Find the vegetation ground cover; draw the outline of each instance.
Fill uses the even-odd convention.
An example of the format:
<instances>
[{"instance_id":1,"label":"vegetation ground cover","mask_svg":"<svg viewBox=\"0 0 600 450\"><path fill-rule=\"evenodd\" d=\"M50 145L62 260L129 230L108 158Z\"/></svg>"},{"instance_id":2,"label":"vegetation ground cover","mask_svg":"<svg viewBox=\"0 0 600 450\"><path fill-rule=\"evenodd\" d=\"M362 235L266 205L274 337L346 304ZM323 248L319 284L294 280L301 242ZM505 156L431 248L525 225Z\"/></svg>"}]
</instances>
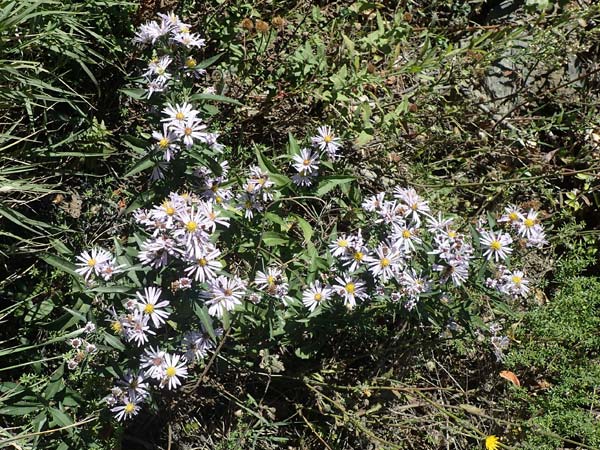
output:
<instances>
[{"instance_id":1,"label":"vegetation ground cover","mask_svg":"<svg viewBox=\"0 0 600 450\"><path fill-rule=\"evenodd\" d=\"M0 371L0 445L17 448L599 448L597 223L598 193L598 6L584 2L422 2L184 1L162 6L148 2L26 0L0 2L2 128L0 234L2 345ZM376 289L382 276L337 260L330 243L364 232L365 247L372 258L384 229L363 206L373 195L386 191L391 200L397 187L414 189L433 213L451 217L474 252L467 282L457 285L428 269L436 235L421 225L415 250L407 240L398 289L402 300L393 301L395 290ZM193 270L191 291L181 290L184 266L144 267L140 252L153 232L138 212L160 204L172 192L189 193L196 208L214 186L214 195L234 196L222 213L230 228L217 224L210 239L221 253L223 283L246 279L244 299L230 311L215 297L199 297L211 287ZM189 357L190 367L171 361L183 385L178 389L159 376L149 401L120 417L106 405L116 381L135 368L141 353L134 340L111 326L131 301L150 303L149 285L160 288L171 316L156 330L147 310L154 342L176 355L186 350L174 342L193 327L207 335L207 347ZM148 95L147 77L156 79L164 52L178 52L172 45L143 47L132 42L141 25L173 10L205 43L172 55L168 90ZM167 132L184 141L187 132L159 125L166 104L192 103L207 130L198 125L198 141L173 147L174 157L165 157ZM507 204L520 208L523 223L530 210L545 227L547 240L531 246L531 235L501 225ZM492 288L507 285L495 240L511 251L506 266L529 283L524 293ZM94 286L90 269L76 257L100 248L110 253L105 260L115 275L98 272ZM321 135L339 138L338 152L321 151L311 140L322 126L332 127ZM256 185L272 181L272 197L243 196L239 189L265 194ZM287 292L263 292L254 279L262 270L265 289L285 286ZM316 304L317 281L339 288L317 291L331 300ZM283 268L280 281L268 282L269 267ZM159 168L165 179L148 179ZM82 354L81 338L92 348Z\"/></svg>"}]
</instances>

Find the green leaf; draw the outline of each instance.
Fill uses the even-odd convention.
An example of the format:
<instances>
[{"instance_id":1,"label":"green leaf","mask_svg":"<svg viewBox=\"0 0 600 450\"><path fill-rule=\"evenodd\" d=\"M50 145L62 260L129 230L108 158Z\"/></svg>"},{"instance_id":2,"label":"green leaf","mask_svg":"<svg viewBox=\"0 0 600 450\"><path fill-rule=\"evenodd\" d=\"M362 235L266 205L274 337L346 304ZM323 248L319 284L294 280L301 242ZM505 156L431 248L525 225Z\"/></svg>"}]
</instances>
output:
<instances>
[{"instance_id":1,"label":"green leaf","mask_svg":"<svg viewBox=\"0 0 600 450\"><path fill-rule=\"evenodd\" d=\"M190 101L196 101L200 100L205 101L213 101L232 104L239 106L243 106L243 104L237 100L226 96L214 94L195 94L190 97Z\"/></svg>"},{"instance_id":2,"label":"green leaf","mask_svg":"<svg viewBox=\"0 0 600 450\"><path fill-rule=\"evenodd\" d=\"M335 175L333 176L325 177L320 181L316 194L318 196L322 196L329 192L337 186L343 185L350 182L355 181L355 177L342 175Z\"/></svg>"},{"instance_id":3,"label":"green leaf","mask_svg":"<svg viewBox=\"0 0 600 450\"><path fill-rule=\"evenodd\" d=\"M123 177L126 178L130 177L138 173L148 169L155 166L155 162L152 160L150 154L138 161Z\"/></svg>"},{"instance_id":4,"label":"green leaf","mask_svg":"<svg viewBox=\"0 0 600 450\"><path fill-rule=\"evenodd\" d=\"M48 264L59 269L76 277L81 277L75 270L76 266L72 263L58 256L48 254L41 256L41 259Z\"/></svg>"},{"instance_id":5,"label":"green leaf","mask_svg":"<svg viewBox=\"0 0 600 450\"><path fill-rule=\"evenodd\" d=\"M118 91L136 100L140 100L144 98L145 98L146 94L145 90L141 88L123 88Z\"/></svg>"},{"instance_id":6,"label":"green leaf","mask_svg":"<svg viewBox=\"0 0 600 450\"><path fill-rule=\"evenodd\" d=\"M292 217L296 220L302 232L304 239L307 244L311 243L312 237L314 233L314 231L310 223L303 218L299 216L294 214Z\"/></svg>"},{"instance_id":7,"label":"green leaf","mask_svg":"<svg viewBox=\"0 0 600 450\"><path fill-rule=\"evenodd\" d=\"M62 427L65 427L73 424L73 422L69 416L63 412L58 409L50 407L48 409L53 419L56 424Z\"/></svg>"},{"instance_id":8,"label":"green leaf","mask_svg":"<svg viewBox=\"0 0 600 450\"><path fill-rule=\"evenodd\" d=\"M268 246L273 246L284 245L288 243L289 241L287 237L281 234L271 231L263 233L261 240Z\"/></svg>"},{"instance_id":9,"label":"green leaf","mask_svg":"<svg viewBox=\"0 0 600 450\"><path fill-rule=\"evenodd\" d=\"M125 350L125 346L123 344L120 339L117 338L117 337L105 332L103 335L104 342L111 347L112 347L118 350L123 351Z\"/></svg>"},{"instance_id":10,"label":"green leaf","mask_svg":"<svg viewBox=\"0 0 600 450\"><path fill-rule=\"evenodd\" d=\"M214 329L212 320L208 313L208 310L204 304L194 303L193 308L196 315L200 320L204 328L216 343L217 339Z\"/></svg>"}]
</instances>

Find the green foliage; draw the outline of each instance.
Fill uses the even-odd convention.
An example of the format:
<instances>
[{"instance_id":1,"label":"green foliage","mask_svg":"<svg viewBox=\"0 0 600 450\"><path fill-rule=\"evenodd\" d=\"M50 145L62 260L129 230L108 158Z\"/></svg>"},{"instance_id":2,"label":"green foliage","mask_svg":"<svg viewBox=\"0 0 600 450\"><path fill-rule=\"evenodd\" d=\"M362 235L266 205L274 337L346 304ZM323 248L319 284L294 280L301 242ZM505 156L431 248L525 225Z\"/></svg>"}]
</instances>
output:
<instances>
[{"instance_id":1,"label":"green foliage","mask_svg":"<svg viewBox=\"0 0 600 450\"><path fill-rule=\"evenodd\" d=\"M600 399L597 389L597 381L600 375L599 362L600 337L597 332L600 326L600 280L592 276L581 276L581 272L595 260L589 257L590 246L580 246L566 255L557 268L558 287L548 304L528 312L518 326L515 338L519 343L508 355L504 363L528 382L529 387L514 394L507 407L520 412L526 420L523 425L525 430L521 443L527 449L553 449L562 446L566 439L584 444L592 448L600 446L600 427L593 412Z\"/></svg>"}]
</instances>

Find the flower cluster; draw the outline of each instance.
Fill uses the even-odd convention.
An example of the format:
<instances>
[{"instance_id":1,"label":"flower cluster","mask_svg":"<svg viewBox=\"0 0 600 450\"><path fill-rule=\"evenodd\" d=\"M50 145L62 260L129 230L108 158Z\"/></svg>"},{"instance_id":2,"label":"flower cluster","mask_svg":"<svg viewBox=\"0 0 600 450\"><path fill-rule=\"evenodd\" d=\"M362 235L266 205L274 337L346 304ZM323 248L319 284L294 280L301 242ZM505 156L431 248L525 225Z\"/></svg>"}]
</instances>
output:
<instances>
[{"instance_id":1,"label":"flower cluster","mask_svg":"<svg viewBox=\"0 0 600 450\"><path fill-rule=\"evenodd\" d=\"M82 252L82 254L77 256L76 271L79 275L83 276L86 281L91 281L95 276L100 277L106 281L110 280L114 274L118 273L125 267L121 265L117 265L116 260L111 253L101 248L92 248L89 252L87 251Z\"/></svg>"},{"instance_id":2,"label":"flower cluster","mask_svg":"<svg viewBox=\"0 0 600 450\"><path fill-rule=\"evenodd\" d=\"M301 149L299 154L293 155L292 167L298 172L291 177L295 185L307 187L313 185L319 174L320 154L319 152L324 153L333 161L337 160L339 156L337 152L341 145L340 138L335 136L330 126L320 126L317 135L311 138L313 149L305 148Z\"/></svg>"},{"instance_id":3,"label":"flower cluster","mask_svg":"<svg viewBox=\"0 0 600 450\"><path fill-rule=\"evenodd\" d=\"M205 72L197 66L197 60L187 52L194 48L198 49L205 46L205 40L195 33L190 32L191 26L181 21L178 16L173 13L167 14L158 14L160 21L150 21L140 27L134 38L134 43L144 46L151 45L159 48L163 45L168 48L179 47L184 52L176 55L175 59L170 55L165 55L151 59L145 74L148 98L155 92L164 92L173 76L167 69L173 62L186 73L198 76Z\"/></svg>"},{"instance_id":4,"label":"flower cluster","mask_svg":"<svg viewBox=\"0 0 600 450\"><path fill-rule=\"evenodd\" d=\"M96 329L95 324L88 322L83 328L77 331L78 335L82 333L86 335L87 339L83 339L79 337L72 338L67 341L73 352L67 361L67 367L71 370L75 369L85 360L87 356L95 354L98 350L96 344L89 342L90 336Z\"/></svg>"}]
</instances>

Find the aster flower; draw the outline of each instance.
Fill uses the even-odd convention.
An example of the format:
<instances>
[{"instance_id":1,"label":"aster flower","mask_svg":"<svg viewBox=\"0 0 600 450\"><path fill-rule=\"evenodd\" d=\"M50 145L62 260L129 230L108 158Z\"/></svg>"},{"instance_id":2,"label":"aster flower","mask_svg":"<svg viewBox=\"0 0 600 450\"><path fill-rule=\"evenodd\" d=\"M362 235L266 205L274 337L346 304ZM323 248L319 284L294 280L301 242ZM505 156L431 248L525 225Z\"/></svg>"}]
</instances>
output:
<instances>
[{"instance_id":1,"label":"aster flower","mask_svg":"<svg viewBox=\"0 0 600 450\"><path fill-rule=\"evenodd\" d=\"M176 134L170 130L168 124L163 124L163 132L155 131L152 132L153 139L156 139L156 146L160 151L164 152L164 157L165 161L169 162L179 150L179 147L176 142L177 140Z\"/></svg>"},{"instance_id":2,"label":"aster flower","mask_svg":"<svg viewBox=\"0 0 600 450\"><path fill-rule=\"evenodd\" d=\"M225 311L230 311L242 303L242 299L245 293L246 289L244 282L240 279L236 277L228 278L221 275L214 279L209 281L209 292L202 294L208 306L208 311L211 316L222 317Z\"/></svg>"},{"instance_id":3,"label":"aster flower","mask_svg":"<svg viewBox=\"0 0 600 450\"><path fill-rule=\"evenodd\" d=\"M299 155L293 155L293 166L299 173L307 174L311 174L317 171L319 166L318 155L314 153L309 149L305 148L301 150Z\"/></svg>"},{"instance_id":4,"label":"aster flower","mask_svg":"<svg viewBox=\"0 0 600 450\"><path fill-rule=\"evenodd\" d=\"M316 171L311 172L303 171L293 175L291 179L294 184L301 187L309 187L313 185L318 175L318 171L314 170Z\"/></svg>"},{"instance_id":5,"label":"aster flower","mask_svg":"<svg viewBox=\"0 0 600 450\"><path fill-rule=\"evenodd\" d=\"M525 217L524 215L518 223L518 231L519 235L527 238L531 238L535 233L538 233L543 230L539 222L538 216L540 214L532 209L531 208Z\"/></svg>"},{"instance_id":6,"label":"aster flower","mask_svg":"<svg viewBox=\"0 0 600 450\"><path fill-rule=\"evenodd\" d=\"M192 107L194 106L189 103L185 102L184 103L173 106L168 102L166 106L161 112L168 117L161 118L161 122L166 123L170 127L181 125L185 125L186 121L196 118L200 112Z\"/></svg>"},{"instance_id":7,"label":"aster flower","mask_svg":"<svg viewBox=\"0 0 600 450\"><path fill-rule=\"evenodd\" d=\"M194 145L194 140L202 142L206 142L207 133L204 131L208 127L198 119L191 117L181 122L172 122L172 128L176 135L183 140L183 142L188 148Z\"/></svg>"},{"instance_id":8,"label":"aster flower","mask_svg":"<svg viewBox=\"0 0 600 450\"><path fill-rule=\"evenodd\" d=\"M153 323L155 328L159 328L171 314L167 311L163 309L170 304L167 300L159 301L162 293L162 289L155 287L146 287L143 295L139 291L136 294L138 298L137 306L140 312L141 312L145 315L149 316Z\"/></svg>"},{"instance_id":9,"label":"aster flower","mask_svg":"<svg viewBox=\"0 0 600 450\"><path fill-rule=\"evenodd\" d=\"M122 421L131 418L139 413L140 408L139 404L141 400L138 396L134 395L123 397L122 403L118 406L111 408L111 412L115 413L115 417L118 421Z\"/></svg>"},{"instance_id":10,"label":"aster flower","mask_svg":"<svg viewBox=\"0 0 600 450\"><path fill-rule=\"evenodd\" d=\"M191 361L195 359L199 360L205 358L209 351L213 350L215 347L215 343L207 331L203 326L201 331L191 331L185 334L183 340L183 344L186 349L186 358ZM223 332L223 328L218 328L214 330L216 336L221 336Z\"/></svg>"},{"instance_id":11,"label":"aster flower","mask_svg":"<svg viewBox=\"0 0 600 450\"><path fill-rule=\"evenodd\" d=\"M143 354L140 358L141 367L144 371L145 376L150 378L159 380L163 378L164 374L165 361L165 357L166 353L158 348L148 347L150 348L145 349Z\"/></svg>"},{"instance_id":12,"label":"aster flower","mask_svg":"<svg viewBox=\"0 0 600 450\"><path fill-rule=\"evenodd\" d=\"M333 134L331 127L327 126L322 126L318 128L317 135L311 138L312 144L316 147L318 147L321 151L325 151L333 161L337 158L337 151L340 147L340 139Z\"/></svg>"},{"instance_id":13,"label":"aster flower","mask_svg":"<svg viewBox=\"0 0 600 450\"><path fill-rule=\"evenodd\" d=\"M402 250L406 254L410 253L411 251L415 251L415 244L419 244L422 242L418 235L419 229L413 226L409 226L405 223L400 223L398 224L393 224L392 233L391 239L397 243L396 246Z\"/></svg>"},{"instance_id":14,"label":"aster flower","mask_svg":"<svg viewBox=\"0 0 600 450\"><path fill-rule=\"evenodd\" d=\"M384 205L385 192L381 192L371 196L366 199L361 205L364 210L368 212L373 212L379 210Z\"/></svg>"},{"instance_id":15,"label":"aster flower","mask_svg":"<svg viewBox=\"0 0 600 450\"><path fill-rule=\"evenodd\" d=\"M148 341L148 334L152 335L156 334L149 327L148 323L150 316L138 311L134 311L132 315L123 324L125 327L125 331L128 341L134 341L138 347L144 346Z\"/></svg>"},{"instance_id":16,"label":"aster flower","mask_svg":"<svg viewBox=\"0 0 600 450\"><path fill-rule=\"evenodd\" d=\"M189 49L194 47L199 48L203 48L206 44L206 40L199 37L201 36L196 33L185 32L181 32L173 35L172 41L182 45Z\"/></svg>"},{"instance_id":17,"label":"aster flower","mask_svg":"<svg viewBox=\"0 0 600 450\"><path fill-rule=\"evenodd\" d=\"M184 269L186 276L193 277L195 281L203 283L208 280L214 279L217 275L217 272L221 270L222 266L218 259L221 254L220 250L211 244L207 243L200 251L200 254L195 255L191 260L194 264Z\"/></svg>"},{"instance_id":18,"label":"aster flower","mask_svg":"<svg viewBox=\"0 0 600 450\"><path fill-rule=\"evenodd\" d=\"M312 283L304 290L302 300L303 304L308 308L310 312L313 312L317 306L327 301L332 295L333 291L330 287L324 286L317 280Z\"/></svg>"},{"instance_id":19,"label":"aster flower","mask_svg":"<svg viewBox=\"0 0 600 450\"><path fill-rule=\"evenodd\" d=\"M364 299L367 295L365 283L358 280L346 274L342 277L336 277L335 280L338 283L332 287L344 300L344 304L350 308L356 307L356 299Z\"/></svg>"},{"instance_id":20,"label":"aster flower","mask_svg":"<svg viewBox=\"0 0 600 450\"><path fill-rule=\"evenodd\" d=\"M159 83L165 83L171 78L171 74L167 73L167 69L173 60L170 56L166 55L151 61L149 64L148 69L144 75L147 77L155 77L154 80Z\"/></svg>"},{"instance_id":21,"label":"aster flower","mask_svg":"<svg viewBox=\"0 0 600 450\"><path fill-rule=\"evenodd\" d=\"M394 197L398 198L406 207L405 216L410 218L417 226L420 222L420 215L424 215L428 217L430 212L430 208L427 202L422 199L413 188L406 188L396 187L394 190Z\"/></svg>"},{"instance_id":22,"label":"aster flower","mask_svg":"<svg viewBox=\"0 0 600 450\"><path fill-rule=\"evenodd\" d=\"M350 250L350 251L342 256L343 265L349 272L353 272L357 271L359 267L367 263L369 255L369 250L364 246L354 245Z\"/></svg>"},{"instance_id":23,"label":"aster flower","mask_svg":"<svg viewBox=\"0 0 600 450\"><path fill-rule=\"evenodd\" d=\"M394 273L399 270L403 262L402 256L398 249L385 244L381 244L375 249L375 253L367 258L367 262L369 266L369 270L375 278L380 278L384 282L394 277Z\"/></svg>"},{"instance_id":24,"label":"aster flower","mask_svg":"<svg viewBox=\"0 0 600 450\"><path fill-rule=\"evenodd\" d=\"M500 259L505 260L512 251L513 250L509 246L512 242L512 238L507 233L500 233L496 234L492 231L488 232L485 231L481 233L480 242L482 246L486 248L483 256L489 260L493 258L497 263Z\"/></svg>"},{"instance_id":25,"label":"aster flower","mask_svg":"<svg viewBox=\"0 0 600 450\"><path fill-rule=\"evenodd\" d=\"M347 237L345 233L343 233L328 245L332 256L336 257L340 257L350 252L354 245L354 241L352 237Z\"/></svg>"},{"instance_id":26,"label":"aster flower","mask_svg":"<svg viewBox=\"0 0 600 450\"><path fill-rule=\"evenodd\" d=\"M75 271L87 281L92 274L101 275L101 271L104 264L111 260L111 254L105 250L100 248L93 248L90 252L84 251L79 255L76 258L79 262L75 264L79 267Z\"/></svg>"},{"instance_id":27,"label":"aster flower","mask_svg":"<svg viewBox=\"0 0 600 450\"><path fill-rule=\"evenodd\" d=\"M160 383L160 387L164 388L166 386L169 390L174 389L181 385L181 380L178 378L187 378L188 372L186 365L186 360L181 355L175 354L170 354L166 353L164 357L164 368L163 377Z\"/></svg>"},{"instance_id":28,"label":"aster flower","mask_svg":"<svg viewBox=\"0 0 600 450\"><path fill-rule=\"evenodd\" d=\"M508 223L514 226L518 226L518 223L524 219L522 209L515 205L508 205L504 210L504 214L498 220L499 223Z\"/></svg>"},{"instance_id":29,"label":"aster flower","mask_svg":"<svg viewBox=\"0 0 600 450\"><path fill-rule=\"evenodd\" d=\"M135 396L140 399L143 399L149 396L148 387L149 389L148 383L144 382L145 378L138 372L128 370L121 380L117 383L126 390L128 396L131 397Z\"/></svg>"}]
</instances>

